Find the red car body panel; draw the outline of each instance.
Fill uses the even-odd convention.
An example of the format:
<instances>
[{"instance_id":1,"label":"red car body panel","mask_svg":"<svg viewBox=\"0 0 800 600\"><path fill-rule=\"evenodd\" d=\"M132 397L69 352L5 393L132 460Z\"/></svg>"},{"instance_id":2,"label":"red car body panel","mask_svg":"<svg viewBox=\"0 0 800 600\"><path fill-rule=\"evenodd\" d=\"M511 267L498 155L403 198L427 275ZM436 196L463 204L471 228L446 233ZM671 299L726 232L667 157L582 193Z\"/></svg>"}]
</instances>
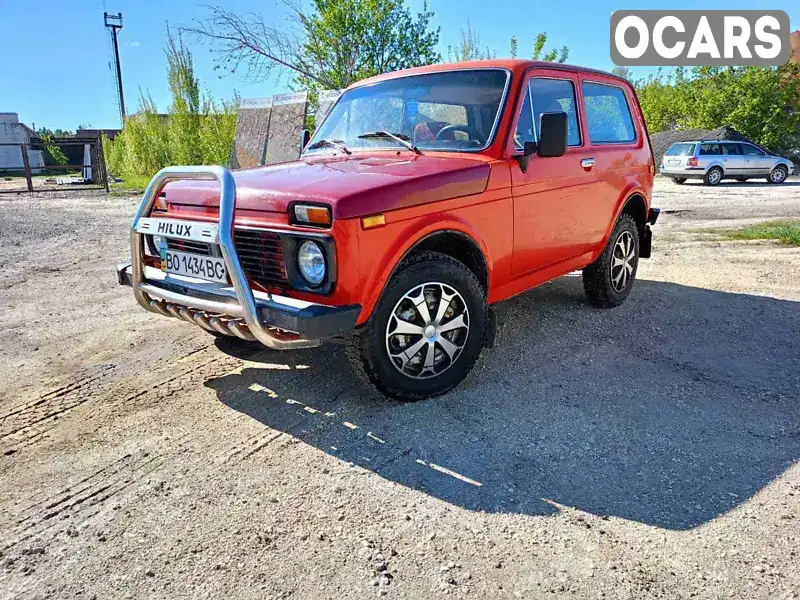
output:
<instances>
[{"instance_id":1,"label":"red car body panel","mask_svg":"<svg viewBox=\"0 0 800 600\"><path fill-rule=\"evenodd\" d=\"M496 60L416 68L359 82L354 87L412 74L461 69L496 67L508 70L512 79L492 143L480 153L427 151L421 157L407 150L358 150L349 156L316 154L293 162L236 172L236 224L304 231L288 221L289 202L300 201L328 204L331 208L338 269L335 289L329 296L282 289L284 295L328 305L360 304L362 309L358 324L367 322L385 286L400 261L421 240L440 231L456 232L472 240L482 253L488 272L488 302L494 303L593 262L602 251L620 212L631 197L639 196L649 210L654 176L654 164L642 114L630 83L612 75L578 67L523 60ZM532 157L527 172L521 170L512 138L521 108L521 91L532 76L572 80L575 86L582 145L569 148L564 156L553 158ZM630 143L593 145L587 134L581 87L583 80L602 83L623 89L631 110L637 140ZM214 183L174 182L166 185L167 215L184 219L217 220L218 193ZM364 229L361 217L382 213L386 225ZM580 160L592 157L595 167L584 170Z\"/></svg>"}]
</instances>

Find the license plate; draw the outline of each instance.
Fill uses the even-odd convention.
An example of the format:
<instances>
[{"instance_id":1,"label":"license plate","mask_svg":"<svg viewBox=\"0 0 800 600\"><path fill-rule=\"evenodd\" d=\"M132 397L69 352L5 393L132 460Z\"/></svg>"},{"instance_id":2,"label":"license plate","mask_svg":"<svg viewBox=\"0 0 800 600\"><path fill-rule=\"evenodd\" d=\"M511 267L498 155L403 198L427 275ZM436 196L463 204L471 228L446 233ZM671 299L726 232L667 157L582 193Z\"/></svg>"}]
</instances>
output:
<instances>
[{"instance_id":1,"label":"license plate","mask_svg":"<svg viewBox=\"0 0 800 600\"><path fill-rule=\"evenodd\" d=\"M671 165L676 165L680 164L680 160L668 160L668 164Z\"/></svg>"},{"instance_id":2,"label":"license plate","mask_svg":"<svg viewBox=\"0 0 800 600\"><path fill-rule=\"evenodd\" d=\"M227 283L227 276L224 258L199 255L162 249L161 254L161 270L167 273L187 276L220 283Z\"/></svg>"}]
</instances>

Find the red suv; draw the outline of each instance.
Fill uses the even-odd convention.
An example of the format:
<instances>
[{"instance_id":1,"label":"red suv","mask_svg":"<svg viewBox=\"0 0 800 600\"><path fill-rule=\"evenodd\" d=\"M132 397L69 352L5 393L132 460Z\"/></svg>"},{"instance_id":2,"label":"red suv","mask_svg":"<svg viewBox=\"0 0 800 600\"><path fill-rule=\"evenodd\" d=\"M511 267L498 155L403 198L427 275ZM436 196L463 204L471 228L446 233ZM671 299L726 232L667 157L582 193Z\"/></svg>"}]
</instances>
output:
<instances>
[{"instance_id":1,"label":"red suv","mask_svg":"<svg viewBox=\"0 0 800 600\"><path fill-rule=\"evenodd\" d=\"M345 335L347 353L357 373L384 394L411 401L444 393L462 381L495 333L491 305L576 269L582 269L585 292L595 306L619 306L631 291L639 259L651 255L651 230L659 211L650 206L655 167L640 107L630 83L607 73L565 65L524 60L493 60L424 67L391 73L356 83L345 91L305 146L298 161L230 173L222 167L176 167L163 170L153 179L134 218L131 235L132 262L118 267L119 282L131 286L138 302L149 311L186 320L219 335L239 336L279 350L315 346L326 338Z\"/></svg>"}]
</instances>

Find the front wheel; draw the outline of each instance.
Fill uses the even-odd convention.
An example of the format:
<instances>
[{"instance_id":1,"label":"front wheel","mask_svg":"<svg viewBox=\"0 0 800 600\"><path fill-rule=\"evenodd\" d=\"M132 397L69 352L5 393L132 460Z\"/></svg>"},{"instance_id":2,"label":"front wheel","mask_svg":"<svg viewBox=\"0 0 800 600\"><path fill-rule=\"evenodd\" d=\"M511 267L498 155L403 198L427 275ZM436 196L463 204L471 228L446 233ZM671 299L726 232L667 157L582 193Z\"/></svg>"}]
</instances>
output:
<instances>
[{"instance_id":1,"label":"front wheel","mask_svg":"<svg viewBox=\"0 0 800 600\"><path fill-rule=\"evenodd\" d=\"M767 180L769 182L775 184L780 184L784 182L788 176L788 172L785 166L781 165L777 165L771 172Z\"/></svg>"},{"instance_id":2,"label":"front wheel","mask_svg":"<svg viewBox=\"0 0 800 600\"><path fill-rule=\"evenodd\" d=\"M638 267L639 251L639 232L634 220L629 214L622 214L615 227L603 252L596 261L583 269L583 282L585 293L594 305L603 308L613 308L623 303L632 289Z\"/></svg>"},{"instance_id":3,"label":"front wheel","mask_svg":"<svg viewBox=\"0 0 800 600\"><path fill-rule=\"evenodd\" d=\"M474 274L462 263L447 255L435 252L422 252L409 259L390 280L367 325L360 331L347 337L346 346L348 358L359 376L387 397L409 401L418 400L443 394L458 385L474 366L482 348L487 325L487 305L484 291Z\"/></svg>"}]
</instances>

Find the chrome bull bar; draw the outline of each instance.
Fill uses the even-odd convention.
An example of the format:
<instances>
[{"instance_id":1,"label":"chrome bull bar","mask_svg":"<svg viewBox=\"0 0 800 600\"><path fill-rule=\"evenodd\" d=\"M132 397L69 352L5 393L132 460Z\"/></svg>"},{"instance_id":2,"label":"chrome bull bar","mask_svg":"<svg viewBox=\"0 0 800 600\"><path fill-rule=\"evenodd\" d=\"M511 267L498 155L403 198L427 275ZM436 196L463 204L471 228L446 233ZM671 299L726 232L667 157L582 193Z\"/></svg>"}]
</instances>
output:
<instances>
[{"instance_id":1,"label":"chrome bull bar","mask_svg":"<svg viewBox=\"0 0 800 600\"><path fill-rule=\"evenodd\" d=\"M249 339L254 339L273 349L307 348L319 345L319 340L279 337L273 328L261 323L255 298L237 254L233 238L233 228L236 204L236 187L234 178L228 169L220 166L177 166L165 168L158 172L148 186L132 222L130 235L131 255L130 279L134 295L139 305L153 313L177 317L204 327L207 320L211 329ZM144 276L145 260L145 248L144 233L137 231L140 220L147 217L150 213L157 195L166 183L175 180L216 180L219 184L220 192L218 230L217 238L208 241L219 244L236 297L236 302L212 300L183 294L148 283ZM234 321L222 327L218 318L208 319L200 311L217 314L244 320L247 330Z\"/></svg>"}]
</instances>

